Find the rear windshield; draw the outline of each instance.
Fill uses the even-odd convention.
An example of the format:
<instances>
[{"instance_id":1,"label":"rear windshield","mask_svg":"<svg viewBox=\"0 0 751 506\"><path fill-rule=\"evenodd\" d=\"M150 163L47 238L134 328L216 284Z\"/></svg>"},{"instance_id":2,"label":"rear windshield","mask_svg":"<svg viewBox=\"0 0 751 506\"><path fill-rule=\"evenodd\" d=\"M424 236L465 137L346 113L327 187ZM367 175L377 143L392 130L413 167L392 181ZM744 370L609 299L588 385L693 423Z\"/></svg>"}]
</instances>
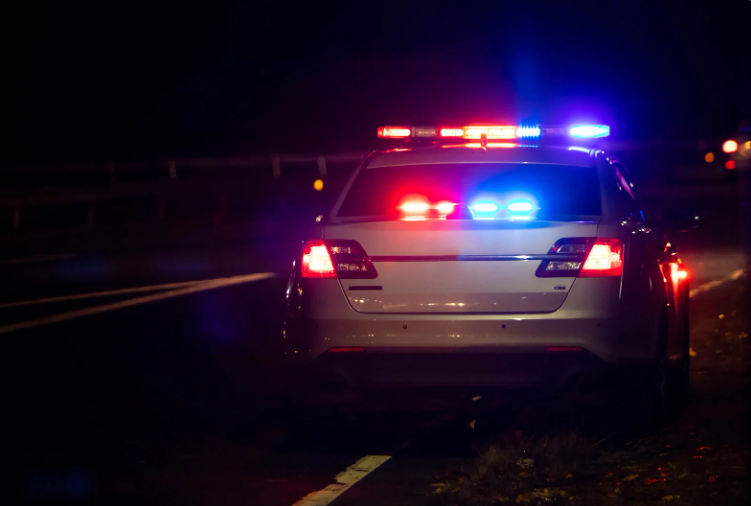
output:
<instances>
[{"instance_id":1,"label":"rear windshield","mask_svg":"<svg viewBox=\"0 0 751 506\"><path fill-rule=\"evenodd\" d=\"M437 164L385 167L361 170L354 182L338 212L337 217L400 217L399 207L407 200L414 198L434 203L445 201L470 206L477 202L496 202L500 206L515 200L525 200L533 202L538 210L535 217L539 219L569 219L574 216L601 214L601 202L599 185L596 170L590 167L543 164L499 163L484 164L461 163L457 164Z\"/></svg>"}]
</instances>

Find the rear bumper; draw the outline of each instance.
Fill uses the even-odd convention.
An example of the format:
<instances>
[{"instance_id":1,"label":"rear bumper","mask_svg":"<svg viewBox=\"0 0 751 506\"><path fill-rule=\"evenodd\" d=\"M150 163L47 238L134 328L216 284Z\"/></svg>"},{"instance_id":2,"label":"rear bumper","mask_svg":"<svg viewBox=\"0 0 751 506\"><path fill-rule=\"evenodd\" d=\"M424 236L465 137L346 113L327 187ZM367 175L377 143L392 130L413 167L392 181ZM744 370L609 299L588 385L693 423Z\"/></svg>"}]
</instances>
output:
<instances>
[{"instance_id":1,"label":"rear bumper","mask_svg":"<svg viewBox=\"0 0 751 506\"><path fill-rule=\"evenodd\" d=\"M311 364L305 364L298 370L306 387L319 391L328 391L334 393L348 391L369 391L387 388L459 387L517 389L553 389L600 383L618 369L586 351L546 352L533 351L491 352L476 350L466 350L459 352L445 352L433 350L415 350L411 352L386 352L377 350L362 352L326 352Z\"/></svg>"}]
</instances>

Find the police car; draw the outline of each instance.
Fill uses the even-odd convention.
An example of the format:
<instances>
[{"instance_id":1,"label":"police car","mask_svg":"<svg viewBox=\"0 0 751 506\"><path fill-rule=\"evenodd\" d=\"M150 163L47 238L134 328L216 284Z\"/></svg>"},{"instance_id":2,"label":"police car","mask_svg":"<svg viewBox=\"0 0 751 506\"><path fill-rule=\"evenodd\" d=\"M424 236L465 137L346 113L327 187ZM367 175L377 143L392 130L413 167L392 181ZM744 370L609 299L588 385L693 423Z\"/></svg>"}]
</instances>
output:
<instances>
[{"instance_id":1,"label":"police car","mask_svg":"<svg viewBox=\"0 0 751 506\"><path fill-rule=\"evenodd\" d=\"M393 387L581 388L599 385L615 371L649 379L648 384L663 401L683 395L689 385L688 272L664 233L697 227L698 217L676 214L658 223L651 219L626 168L614 157L590 144L611 132L606 125L554 126L381 127L378 137L402 140L403 145L371 153L356 169L336 201L301 247L286 292L285 354L303 375L310 391L357 392Z\"/></svg>"}]
</instances>

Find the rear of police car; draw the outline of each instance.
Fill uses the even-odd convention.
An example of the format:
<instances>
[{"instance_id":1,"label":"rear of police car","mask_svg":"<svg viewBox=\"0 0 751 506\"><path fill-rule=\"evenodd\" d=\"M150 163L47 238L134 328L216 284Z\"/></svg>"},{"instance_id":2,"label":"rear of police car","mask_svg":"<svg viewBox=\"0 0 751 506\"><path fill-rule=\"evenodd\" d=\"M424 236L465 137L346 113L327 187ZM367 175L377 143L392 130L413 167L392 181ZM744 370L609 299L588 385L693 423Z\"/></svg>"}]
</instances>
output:
<instances>
[{"instance_id":1,"label":"rear of police car","mask_svg":"<svg viewBox=\"0 0 751 506\"><path fill-rule=\"evenodd\" d=\"M323 216L316 231L303 244L287 289L286 357L305 371L306 383L312 388L359 391L389 387L558 387L596 380L602 371L625 364L647 363L654 360L665 296L664 278L659 265L660 238L643 225L644 216L625 172L602 151L582 145L581 138L607 136L607 127L594 125L568 128L478 127L440 128L386 127L379 130L380 137L435 138L431 143L408 142L398 148L372 153L355 171L328 215ZM548 130L555 142L541 142Z\"/></svg>"}]
</instances>

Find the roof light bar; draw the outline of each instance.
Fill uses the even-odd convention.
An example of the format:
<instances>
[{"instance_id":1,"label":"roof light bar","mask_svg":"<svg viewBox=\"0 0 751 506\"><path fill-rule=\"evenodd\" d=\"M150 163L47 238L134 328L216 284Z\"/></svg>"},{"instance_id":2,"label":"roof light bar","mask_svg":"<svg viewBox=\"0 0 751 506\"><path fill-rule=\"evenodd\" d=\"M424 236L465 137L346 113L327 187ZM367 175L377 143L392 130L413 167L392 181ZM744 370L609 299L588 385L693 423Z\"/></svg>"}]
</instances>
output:
<instances>
[{"instance_id":1,"label":"roof light bar","mask_svg":"<svg viewBox=\"0 0 751 506\"><path fill-rule=\"evenodd\" d=\"M572 126L543 126L533 125L511 126L493 126L431 127L387 126L378 128L378 137L395 139L414 138L447 138L480 139L484 136L488 139L536 139L554 137L597 138L610 136L610 127L606 125L587 125L581 124Z\"/></svg>"}]
</instances>

